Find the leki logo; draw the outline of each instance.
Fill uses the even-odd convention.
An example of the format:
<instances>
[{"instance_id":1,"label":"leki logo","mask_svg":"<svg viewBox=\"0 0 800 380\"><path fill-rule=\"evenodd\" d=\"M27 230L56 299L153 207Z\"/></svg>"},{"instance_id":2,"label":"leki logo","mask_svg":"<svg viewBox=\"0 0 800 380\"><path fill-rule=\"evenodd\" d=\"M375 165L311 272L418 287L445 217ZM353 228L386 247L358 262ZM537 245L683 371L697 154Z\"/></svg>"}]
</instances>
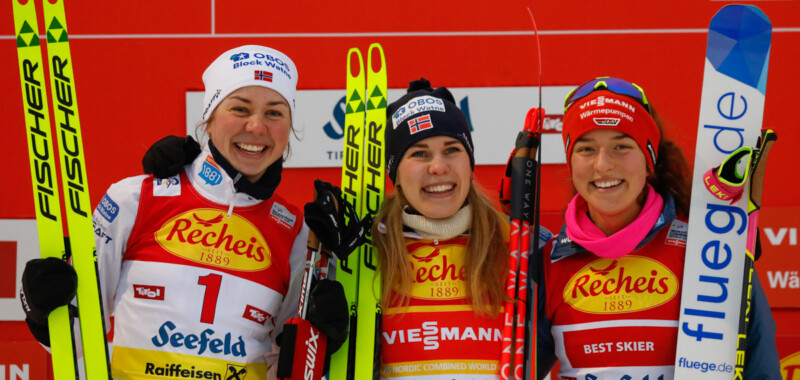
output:
<instances>
[{"instance_id":1,"label":"leki logo","mask_svg":"<svg viewBox=\"0 0 800 380\"><path fill-rule=\"evenodd\" d=\"M247 220L234 213L227 219L223 210L211 209L194 209L179 215L166 222L155 234L155 239L164 249L177 256L192 261L223 268L242 271L258 271L268 268L271 264L271 255L268 245L258 229Z\"/></svg>"},{"instance_id":2,"label":"leki logo","mask_svg":"<svg viewBox=\"0 0 800 380\"><path fill-rule=\"evenodd\" d=\"M673 299L678 292L678 282L674 273L659 262L642 256L629 255L618 259L598 259L580 269L570 280L564 290L563 296L565 301L577 309L589 313L603 314L632 312L645 310L659 306Z\"/></svg>"},{"instance_id":3,"label":"leki logo","mask_svg":"<svg viewBox=\"0 0 800 380\"><path fill-rule=\"evenodd\" d=\"M466 244L466 239L457 239L435 246L428 244L412 244L408 246L411 259L414 287L413 285L411 297L425 299L460 299L465 297L465 276L464 259L460 251L463 251Z\"/></svg>"}]
</instances>

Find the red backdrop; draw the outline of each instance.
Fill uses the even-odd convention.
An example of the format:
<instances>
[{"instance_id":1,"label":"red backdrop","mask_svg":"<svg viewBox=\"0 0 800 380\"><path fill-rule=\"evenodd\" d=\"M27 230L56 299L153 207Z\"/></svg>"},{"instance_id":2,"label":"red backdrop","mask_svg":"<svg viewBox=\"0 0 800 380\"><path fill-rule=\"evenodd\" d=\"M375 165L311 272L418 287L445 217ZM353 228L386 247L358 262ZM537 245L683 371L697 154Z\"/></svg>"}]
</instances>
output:
<instances>
[{"instance_id":1,"label":"red backdrop","mask_svg":"<svg viewBox=\"0 0 800 380\"><path fill-rule=\"evenodd\" d=\"M166 134L185 133L185 92L202 89L201 72L220 52L245 43L267 44L289 54L300 69L300 89L343 89L345 52L354 45L366 49L370 42L381 42L387 55L390 88L405 88L408 81L424 75L436 85L463 87L536 86L537 80L536 46L526 5L533 11L541 33L543 85L573 85L600 75L618 76L641 84L666 124L666 134L683 148L690 163L694 160L695 131L698 119L707 26L711 16L725 3L712 1L608 2L586 1L554 2L411 1L395 2L269 2L250 0L204 2L177 0L162 2L67 2L66 9L92 200L95 204L112 182L141 172L140 157L151 143ZM800 139L800 129L794 127L794 97L800 78L796 65L800 58L800 3L789 1L756 1L774 26L764 124L777 130L780 138L771 153L761 222L764 257L757 264L762 283L766 286L778 326L780 354L786 363L785 376L800 365L800 300L800 289L792 287L792 276L798 276L796 231L800 224L796 179L790 174L799 164L792 144ZM0 6L0 102L5 112L5 136L1 140L3 184L0 188L0 219L30 219L34 218L11 5ZM0 347L12 347L13 355L0 352L0 366L11 380L11 365L30 364L30 378L41 378L43 361L22 321L0 322ZM563 165L547 165L543 171L543 207L551 227L558 229L558 215L571 195ZM298 205L311 199L311 179L319 177L338 184L339 169L286 169L280 191ZM0 242L0 297L12 297L7 279L15 275L14 242ZM478 166L475 177L492 193L503 167ZM769 279L779 275L788 280L771 288ZM800 379L800 369L794 371L794 379ZM768 226L771 239L764 235Z\"/></svg>"}]
</instances>

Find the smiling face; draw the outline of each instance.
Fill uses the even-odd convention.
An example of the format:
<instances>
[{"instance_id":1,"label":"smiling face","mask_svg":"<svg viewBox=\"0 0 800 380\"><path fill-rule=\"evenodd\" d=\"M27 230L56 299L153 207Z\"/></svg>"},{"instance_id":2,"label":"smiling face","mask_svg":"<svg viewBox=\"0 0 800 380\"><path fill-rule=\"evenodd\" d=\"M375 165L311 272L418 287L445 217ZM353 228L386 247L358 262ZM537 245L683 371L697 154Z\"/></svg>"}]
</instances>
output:
<instances>
[{"instance_id":1,"label":"smiling face","mask_svg":"<svg viewBox=\"0 0 800 380\"><path fill-rule=\"evenodd\" d=\"M279 93L269 88L258 86L248 86L236 90L227 96L218 106L209 120L207 131L213 144L235 169L242 173L251 182L257 182L265 172L267 168L279 159L288 145L291 128L291 118L289 104Z\"/></svg>"},{"instance_id":2,"label":"smiling face","mask_svg":"<svg viewBox=\"0 0 800 380\"><path fill-rule=\"evenodd\" d=\"M590 216L595 224L607 234L615 232L635 220L642 208L640 198L646 183L648 172L645 156L633 138L621 132L610 129L595 129L584 134L575 142L571 157L572 182L580 196L587 201Z\"/></svg>"},{"instance_id":3,"label":"smiling face","mask_svg":"<svg viewBox=\"0 0 800 380\"><path fill-rule=\"evenodd\" d=\"M468 195L472 179L472 170L469 156L461 142L454 138L446 136L435 136L420 141L410 146L403 155L398 167L396 185L402 189L404 195L411 207L426 217L435 218L445 218L453 215L462 207Z\"/></svg>"}]
</instances>

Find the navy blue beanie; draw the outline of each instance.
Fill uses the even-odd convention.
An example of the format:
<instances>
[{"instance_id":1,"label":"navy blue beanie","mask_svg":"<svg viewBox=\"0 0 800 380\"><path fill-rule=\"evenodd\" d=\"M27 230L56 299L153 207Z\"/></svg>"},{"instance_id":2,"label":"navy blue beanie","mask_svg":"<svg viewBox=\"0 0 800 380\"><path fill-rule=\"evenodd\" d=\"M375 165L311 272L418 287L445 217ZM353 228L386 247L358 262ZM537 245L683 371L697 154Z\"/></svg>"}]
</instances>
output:
<instances>
[{"instance_id":1,"label":"navy blue beanie","mask_svg":"<svg viewBox=\"0 0 800 380\"><path fill-rule=\"evenodd\" d=\"M408 93L387 107L387 119L385 131L386 157L386 169L391 182L395 183L398 166L406 150L413 144L426 138L443 135L458 139L464 146L470 158L471 166L474 170L474 150L468 121L465 115L455 104L454 97L446 87L440 87L434 90L427 79L422 78L409 83Z\"/></svg>"}]
</instances>

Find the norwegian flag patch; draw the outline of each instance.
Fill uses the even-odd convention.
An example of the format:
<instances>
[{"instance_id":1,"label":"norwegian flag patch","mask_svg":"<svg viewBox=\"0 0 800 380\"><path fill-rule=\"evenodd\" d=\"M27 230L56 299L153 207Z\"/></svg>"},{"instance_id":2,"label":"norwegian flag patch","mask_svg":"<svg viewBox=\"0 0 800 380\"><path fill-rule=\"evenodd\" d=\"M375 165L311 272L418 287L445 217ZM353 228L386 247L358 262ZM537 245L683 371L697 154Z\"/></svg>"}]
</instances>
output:
<instances>
[{"instance_id":1,"label":"norwegian flag patch","mask_svg":"<svg viewBox=\"0 0 800 380\"><path fill-rule=\"evenodd\" d=\"M273 74L271 72L259 70L255 70L254 75L254 79L256 80L260 80L270 82L272 82L273 78Z\"/></svg>"},{"instance_id":2,"label":"norwegian flag patch","mask_svg":"<svg viewBox=\"0 0 800 380\"><path fill-rule=\"evenodd\" d=\"M428 129L433 128L430 115L426 115L419 117L415 118L409 121L410 134L414 134Z\"/></svg>"}]
</instances>

